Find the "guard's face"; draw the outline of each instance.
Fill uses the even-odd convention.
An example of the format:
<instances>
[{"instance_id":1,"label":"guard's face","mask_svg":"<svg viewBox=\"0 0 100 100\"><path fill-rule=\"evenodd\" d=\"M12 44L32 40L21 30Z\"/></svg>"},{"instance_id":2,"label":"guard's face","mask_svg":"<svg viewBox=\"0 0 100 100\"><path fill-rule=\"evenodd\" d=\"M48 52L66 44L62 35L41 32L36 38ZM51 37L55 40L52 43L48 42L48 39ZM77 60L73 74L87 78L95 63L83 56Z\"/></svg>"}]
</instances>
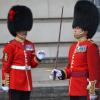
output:
<instances>
[{"instance_id":1,"label":"guard's face","mask_svg":"<svg viewBox=\"0 0 100 100\"><path fill-rule=\"evenodd\" d=\"M74 37L77 39L79 39L87 35L87 32L83 30L79 27L76 27L73 29L74 33Z\"/></svg>"},{"instance_id":2,"label":"guard's face","mask_svg":"<svg viewBox=\"0 0 100 100\"><path fill-rule=\"evenodd\" d=\"M25 40L27 36L27 31L19 31L21 32L17 32L17 36L21 39Z\"/></svg>"}]
</instances>

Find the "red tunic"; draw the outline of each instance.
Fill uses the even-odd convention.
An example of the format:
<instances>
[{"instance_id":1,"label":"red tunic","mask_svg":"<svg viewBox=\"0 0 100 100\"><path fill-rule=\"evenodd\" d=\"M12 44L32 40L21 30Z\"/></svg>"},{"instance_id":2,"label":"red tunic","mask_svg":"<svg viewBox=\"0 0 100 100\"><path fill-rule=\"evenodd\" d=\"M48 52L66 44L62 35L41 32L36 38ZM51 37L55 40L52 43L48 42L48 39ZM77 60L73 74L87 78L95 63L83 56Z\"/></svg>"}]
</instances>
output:
<instances>
[{"instance_id":1,"label":"red tunic","mask_svg":"<svg viewBox=\"0 0 100 100\"><path fill-rule=\"evenodd\" d=\"M7 44L4 48L3 54L2 65L2 80L5 80L5 73L8 73L10 76L10 83L9 88L12 89L20 90L25 91L31 91L32 89L32 81L31 72L31 68L35 68L38 64L38 60L37 62L36 58L34 44L27 40L26 39L24 43L19 42L15 40L12 40L11 42ZM27 69L26 66L29 67L27 71ZM25 68L26 68L26 69L22 69ZM19 69L16 69L17 68Z\"/></svg>"},{"instance_id":2,"label":"red tunic","mask_svg":"<svg viewBox=\"0 0 100 100\"><path fill-rule=\"evenodd\" d=\"M72 46L70 48L69 55L69 59L68 57L69 62L68 66L66 66L65 70L67 74L67 78L69 78L70 79L69 84L69 95L72 96L84 96L88 95L88 92L87 87L88 83L87 79L89 79L89 81L95 81L95 80L97 81L97 85L96 85L99 89L100 87L100 81L99 83L100 77L99 78L100 68L100 62L99 51L98 47L93 41L89 40L85 41L72 44ZM72 74L73 73L75 74Z\"/></svg>"}]
</instances>

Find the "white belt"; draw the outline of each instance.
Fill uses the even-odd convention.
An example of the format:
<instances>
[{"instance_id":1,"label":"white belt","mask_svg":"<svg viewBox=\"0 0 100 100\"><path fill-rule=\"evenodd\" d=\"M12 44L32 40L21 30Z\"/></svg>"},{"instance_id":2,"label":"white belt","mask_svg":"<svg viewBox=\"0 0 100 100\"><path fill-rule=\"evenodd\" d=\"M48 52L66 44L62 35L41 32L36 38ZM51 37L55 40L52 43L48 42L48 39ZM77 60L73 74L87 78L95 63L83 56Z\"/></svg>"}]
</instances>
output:
<instances>
[{"instance_id":1,"label":"white belt","mask_svg":"<svg viewBox=\"0 0 100 100\"><path fill-rule=\"evenodd\" d=\"M12 65L11 67L12 69L23 70L31 70L31 66L20 66Z\"/></svg>"}]
</instances>

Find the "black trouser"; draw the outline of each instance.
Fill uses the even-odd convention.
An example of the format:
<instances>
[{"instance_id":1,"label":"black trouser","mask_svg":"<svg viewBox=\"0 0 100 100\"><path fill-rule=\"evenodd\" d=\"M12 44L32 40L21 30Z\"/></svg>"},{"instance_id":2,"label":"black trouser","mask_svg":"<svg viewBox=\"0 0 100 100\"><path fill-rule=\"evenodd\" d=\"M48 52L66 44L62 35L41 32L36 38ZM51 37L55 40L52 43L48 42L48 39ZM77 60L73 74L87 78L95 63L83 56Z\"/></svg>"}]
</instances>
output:
<instances>
[{"instance_id":1,"label":"black trouser","mask_svg":"<svg viewBox=\"0 0 100 100\"><path fill-rule=\"evenodd\" d=\"M100 90L98 91L96 91L97 99L95 100L100 100Z\"/></svg>"},{"instance_id":2,"label":"black trouser","mask_svg":"<svg viewBox=\"0 0 100 100\"><path fill-rule=\"evenodd\" d=\"M70 100L87 100L87 96L70 96Z\"/></svg>"},{"instance_id":3,"label":"black trouser","mask_svg":"<svg viewBox=\"0 0 100 100\"><path fill-rule=\"evenodd\" d=\"M9 93L9 100L30 100L30 93L32 92L28 91L24 91L12 90L10 88Z\"/></svg>"}]
</instances>

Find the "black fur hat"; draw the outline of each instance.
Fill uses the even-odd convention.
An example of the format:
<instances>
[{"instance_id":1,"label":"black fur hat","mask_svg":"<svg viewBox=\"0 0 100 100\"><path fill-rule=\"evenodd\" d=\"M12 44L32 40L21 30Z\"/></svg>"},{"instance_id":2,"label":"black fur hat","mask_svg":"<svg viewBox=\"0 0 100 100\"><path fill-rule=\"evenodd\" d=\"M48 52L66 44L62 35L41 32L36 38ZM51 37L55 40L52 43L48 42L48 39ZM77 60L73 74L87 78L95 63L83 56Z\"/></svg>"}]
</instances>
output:
<instances>
[{"instance_id":1,"label":"black fur hat","mask_svg":"<svg viewBox=\"0 0 100 100\"><path fill-rule=\"evenodd\" d=\"M21 5L16 5L14 6L9 10L8 15L8 22L7 23L9 32L14 36L16 36L16 32L23 31L30 31L32 27L33 23L33 16L31 11L28 7Z\"/></svg>"},{"instance_id":2,"label":"black fur hat","mask_svg":"<svg viewBox=\"0 0 100 100\"><path fill-rule=\"evenodd\" d=\"M97 8L92 2L84 0L79 0L81 1L77 1L76 5L75 3L74 12L74 18L72 27L74 28L78 26L83 29L83 30L88 31L88 37L86 38L92 38L94 35L97 29L99 22L99 13Z\"/></svg>"}]
</instances>

